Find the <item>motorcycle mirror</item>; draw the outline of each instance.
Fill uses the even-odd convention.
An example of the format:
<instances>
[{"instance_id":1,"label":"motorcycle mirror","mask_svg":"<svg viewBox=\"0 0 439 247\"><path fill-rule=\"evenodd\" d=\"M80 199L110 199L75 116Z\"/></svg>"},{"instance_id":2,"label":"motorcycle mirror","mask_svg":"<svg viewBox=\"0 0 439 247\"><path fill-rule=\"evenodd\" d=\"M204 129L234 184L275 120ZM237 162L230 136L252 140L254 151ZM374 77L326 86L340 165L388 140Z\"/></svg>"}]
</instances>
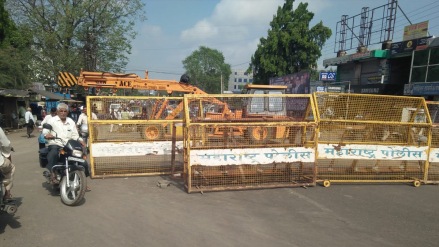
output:
<instances>
[{"instance_id":1,"label":"motorcycle mirror","mask_svg":"<svg viewBox=\"0 0 439 247\"><path fill-rule=\"evenodd\" d=\"M46 123L44 123L43 126L44 129L52 130L52 126L50 124Z\"/></svg>"}]
</instances>

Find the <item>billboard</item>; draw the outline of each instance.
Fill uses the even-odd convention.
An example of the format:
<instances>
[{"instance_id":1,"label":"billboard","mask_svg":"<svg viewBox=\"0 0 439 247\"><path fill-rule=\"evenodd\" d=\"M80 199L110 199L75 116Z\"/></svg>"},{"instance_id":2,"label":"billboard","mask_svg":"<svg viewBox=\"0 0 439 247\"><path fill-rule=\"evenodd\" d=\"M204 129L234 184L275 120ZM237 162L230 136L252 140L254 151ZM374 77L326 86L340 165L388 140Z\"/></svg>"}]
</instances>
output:
<instances>
[{"instance_id":1,"label":"billboard","mask_svg":"<svg viewBox=\"0 0 439 247\"><path fill-rule=\"evenodd\" d=\"M423 22L422 22L410 25L404 27L403 41L407 41L409 40L416 39L420 38L425 37L428 35L428 27L429 21L425 21Z\"/></svg>"},{"instance_id":2,"label":"billboard","mask_svg":"<svg viewBox=\"0 0 439 247\"><path fill-rule=\"evenodd\" d=\"M280 77L269 78L269 84L272 85L284 85L288 87L286 93L289 94L306 94L310 93L310 73L306 71L304 72L300 72L293 74L287 75Z\"/></svg>"}]
</instances>

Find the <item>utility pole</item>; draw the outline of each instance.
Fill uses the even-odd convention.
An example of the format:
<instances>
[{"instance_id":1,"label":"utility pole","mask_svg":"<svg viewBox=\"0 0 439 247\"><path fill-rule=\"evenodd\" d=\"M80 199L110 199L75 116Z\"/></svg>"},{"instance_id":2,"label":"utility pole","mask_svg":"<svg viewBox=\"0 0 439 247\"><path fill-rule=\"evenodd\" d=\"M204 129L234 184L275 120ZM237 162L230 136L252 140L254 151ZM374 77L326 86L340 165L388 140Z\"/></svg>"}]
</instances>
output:
<instances>
[{"instance_id":1,"label":"utility pole","mask_svg":"<svg viewBox=\"0 0 439 247\"><path fill-rule=\"evenodd\" d=\"M223 94L224 93L223 82L223 78L222 73L221 71L220 78L221 92L219 93Z\"/></svg>"}]
</instances>

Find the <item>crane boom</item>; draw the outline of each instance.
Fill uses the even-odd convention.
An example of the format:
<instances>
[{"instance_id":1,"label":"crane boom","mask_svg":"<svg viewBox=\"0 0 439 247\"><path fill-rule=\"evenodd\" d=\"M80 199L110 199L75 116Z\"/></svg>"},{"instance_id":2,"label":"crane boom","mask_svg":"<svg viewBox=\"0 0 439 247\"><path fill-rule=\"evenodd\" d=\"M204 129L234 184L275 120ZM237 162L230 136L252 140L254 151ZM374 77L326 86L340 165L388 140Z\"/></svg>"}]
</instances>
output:
<instances>
[{"instance_id":1,"label":"crane boom","mask_svg":"<svg viewBox=\"0 0 439 247\"><path fill-rule=\"evenodd\" d=\"M84 87L108 88L113 89L125 89L148 90L165 91L169 94L172 94L174 92L178 92L194 94L207 94L197 87L191 85L187 83L180 82L173 80L164 80L148 79L147 72L145 78L141 78L136 74L123 74L107 72L98 72L82 71L82 69L78 78L78 85Z\"/></svg>"}]
</instances>

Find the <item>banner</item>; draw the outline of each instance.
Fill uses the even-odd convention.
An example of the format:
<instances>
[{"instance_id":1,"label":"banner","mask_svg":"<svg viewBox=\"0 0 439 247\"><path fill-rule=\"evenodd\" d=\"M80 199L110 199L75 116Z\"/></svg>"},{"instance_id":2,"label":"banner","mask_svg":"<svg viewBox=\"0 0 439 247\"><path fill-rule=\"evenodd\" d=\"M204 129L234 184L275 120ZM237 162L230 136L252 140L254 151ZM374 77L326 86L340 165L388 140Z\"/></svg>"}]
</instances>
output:
<instances>
[{"instance_id":1,"label":"banner","mask_svg":"<svg viewBox=\"0 0 439 247\"><path fill-rule=\"evenodd\" d=\"M272 85L284 85L288 87L287 90L287 94L306 94L310 93L310 76L309 72L298 72L298 73L287 75L286 76L270 78L269 80L269 84Z\"/></svg>"}]
</instances>

